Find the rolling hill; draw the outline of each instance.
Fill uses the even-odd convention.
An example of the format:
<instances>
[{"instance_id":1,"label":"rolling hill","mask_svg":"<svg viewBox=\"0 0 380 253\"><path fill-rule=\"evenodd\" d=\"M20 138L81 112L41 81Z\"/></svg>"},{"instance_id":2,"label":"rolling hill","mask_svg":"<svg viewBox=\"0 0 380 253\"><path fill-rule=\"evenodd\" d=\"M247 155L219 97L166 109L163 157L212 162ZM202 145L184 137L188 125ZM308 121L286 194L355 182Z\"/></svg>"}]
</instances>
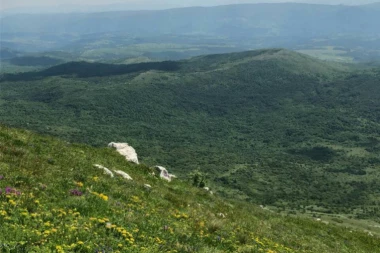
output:
<instances>
[{"instance_id":1,"label":"rolling hill","mask_svg":"<svg viewBox=\"0 0 380 253\"><path fill-rule=\"evenodd\" d=\"M148 165L163 165L184 179L191 171L198 170L207 175L209 183L220 195L265 205L282 212L301 212L306 215L329 216L335 214L344 214L346 218L378 220L380 197L378 177L380 164L379 85L380 73L378 69L359 70L352 66L321 61L308 56L281 49L271 49L228 54L208 55L171 63L175 68L158 68L162 63L135 64L127 66L79 62L59 65L44 71L1 76L0 119L3 124L31 129L46 134L55 135L70 141L102 146L112 141L127 142L135 147L143 162Z\"/></svg>"}]
</instances>

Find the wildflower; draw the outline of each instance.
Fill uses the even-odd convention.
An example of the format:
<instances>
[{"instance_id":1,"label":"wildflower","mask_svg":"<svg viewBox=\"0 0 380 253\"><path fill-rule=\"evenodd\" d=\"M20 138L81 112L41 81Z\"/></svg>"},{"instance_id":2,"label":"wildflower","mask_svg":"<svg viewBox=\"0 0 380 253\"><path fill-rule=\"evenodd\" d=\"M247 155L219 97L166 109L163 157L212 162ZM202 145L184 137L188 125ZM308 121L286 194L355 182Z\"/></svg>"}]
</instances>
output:
<instances>
[{"instance_id":1,"label":"wildflower","mask_svg":"<svg viewBox=\"0 0 380 253\"><path fill-rule=\"evenodd\" d=\"M5 177L2 175L0 175L0 180L3 180Z\"/></svg>"},{"instance_id":2,"label":"wildflower","mask_svg":"<svg viewBox=\"0 0 380 253\"><path fill-rule=\"evenodd\" d=\"M64 252L63 249L63 247L62 246L58 246L57 244L56 248L57 252L60 252L58 253Z\"/></svg>"},{"instance_id":3,"label":"wildflower","mask_svg":"<svg viewBox=\"0 0 380 253\"><path fill-rule=\"evenodd\" d=\"M19 195L22 193L18 191L14 188L7 186L5 189L5 194L10 195L10 194Z\"/></svg>"},{"instance_id":4,"label":"wildflower","mask_svg":"<svg viewBox=\"0 0 380 253\"><path fill-rule=\"evenodd\" d=\"M72 189L71 191L70 189L70 194L73 196L82 196L83 194L84 193L76 189Z\"/></svg>"},{"instance_id":5,"label":"wildflower","mask_svg":"<svg viewBox=\"0 0 380 253\"><path fill-rule=\"evenodd\" d=\"M136 203L140 203L141 201L138 196L132 196L132 201Z\"/></svg>"},{"instance_id":6,"label":"wildflower","mask_svg":"<svg viewBox=\"0 0 380 253\"><path fill-rule=\"evenodd\" d=\"M76 182L77 187L83 187L84 184L81 182Z\"/></svg>"},{"instance_id":7,"label":"wildflower","mask_svg":"<svg viewBox=\"0 0 380 253\"><path fill-rule=\"evenodd\" d=\"M103 194L99 194L99 197L105 201L108 201L108 196L107 196Z\"/></svg>"}]
</instances>

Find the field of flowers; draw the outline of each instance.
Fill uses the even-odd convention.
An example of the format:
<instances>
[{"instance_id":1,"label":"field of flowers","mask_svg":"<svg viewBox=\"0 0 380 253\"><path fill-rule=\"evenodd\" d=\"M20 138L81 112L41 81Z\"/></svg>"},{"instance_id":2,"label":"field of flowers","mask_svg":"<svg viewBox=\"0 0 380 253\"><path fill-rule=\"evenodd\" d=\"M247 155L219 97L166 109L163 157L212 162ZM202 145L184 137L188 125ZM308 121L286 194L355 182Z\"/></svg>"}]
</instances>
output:
<instances>
[{"instance_id":1,"label":"field of flowers","mask_svg":"<svg viewBox=\"0 0 380 253\"><path fill-rule=\"evenodd\" d=\"M252 252L281 253L304 252L380 252L380 238L369 236L363 232L337 227L306 219L281 216L245 203L227 201L210 194L205 190L192 187L188 182L179 179L169 183L150 175L151 169L143 165L135 165L127 162L113 150L107 148L97 149L87 146L67 143L51 137L42 137L26 131L12 129L0 126L0 252L173 252ZM92 164L102 164L110 168L123 170L132 176L133 181L127 181L120 177L110 178ZM152 188L147 188L143 184L150 184Z\"/></svg>"}]
</instances>

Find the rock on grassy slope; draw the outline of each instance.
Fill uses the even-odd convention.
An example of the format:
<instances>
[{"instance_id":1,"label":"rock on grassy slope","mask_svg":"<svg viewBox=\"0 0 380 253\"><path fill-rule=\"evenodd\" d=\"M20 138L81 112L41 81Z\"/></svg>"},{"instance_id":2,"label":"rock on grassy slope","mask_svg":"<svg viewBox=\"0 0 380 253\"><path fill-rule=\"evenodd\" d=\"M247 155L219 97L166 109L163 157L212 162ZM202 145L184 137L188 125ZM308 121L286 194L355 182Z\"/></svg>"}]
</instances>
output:
<instances>
[{"instance_id":1,"label":"rock on grassy slope","mask_svg":"<svg viewBox=\"0 0 380 253\"><path fill-rule=\"evenodd\" d=\"M169 183L150 175L151 168L128 162L114 150L109 148L94 148L84 145L73 144L50 137L43 137L27 131L11 129L0 125L0 225L0 252L7 252L214 252L336 252L380 252L380 243L377 237L372 237L362 232L342 228L307 219L280 216L245 203L237 202L228 202L201 189L191 187L188 183L178 180ZM112 178L103 174L102 170L94 168L92 164L101 164L109 168L125 171L133 177L133 181L126 180L121 177ZM148 183L152 188L145 187Z\"/></svg>"}]
</instances>

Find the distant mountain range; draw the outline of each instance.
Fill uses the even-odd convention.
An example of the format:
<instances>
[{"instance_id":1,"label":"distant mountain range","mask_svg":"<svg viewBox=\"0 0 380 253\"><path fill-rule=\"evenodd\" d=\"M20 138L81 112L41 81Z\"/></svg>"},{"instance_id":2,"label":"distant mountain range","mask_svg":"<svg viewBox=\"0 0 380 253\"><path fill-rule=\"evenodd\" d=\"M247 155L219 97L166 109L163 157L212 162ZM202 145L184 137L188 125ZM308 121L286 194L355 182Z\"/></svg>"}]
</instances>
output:
<instances>
[{"instance_id":1,"label":"distant mountain range","mask_svg":"<svg viewBox=\"0 0 380 253\"><path fill-rule=\"evenodd\" d=\"M125 3L113 3L97 5L91 4L60 4L44 6L30 6L10 8L4 10L0 10L0 14L5 15L10 15L18 13L71 13L75 12L80 13L102 12L113 11L149 10L159 10L192 7L196 6L199 7L210 7L224 5L231 5L231 1L227 0L211 0L207 1L197 0L193 0L190 2L183 1L175 3L166 1L159 1L161 2L146 0L137 1ZM307 0L301 1L292 1L298 3L312 4L341 5L345 5L347 1L340 1L333 2L329 0L321 0L319 1ZM369 5L377 5L370 0L362 0L358 3L352 2L347 3L348 6ZM288 3L291 1L281 0L265 0L266 3ZM247 0L243 3L252 4L262 3L265 1L255 0Z\"/></svg>"},{"instance_id":2,"label":"distant mountain range","mask_svg":"<svg viewBox=\"0 0 380 253\"><path fill-rule=\"evenodd\" d=\"M80 55L79 60L84 59L96 60L137 57L169 60L185 58L201 54L224 53L264 48L279 47L295 50L314 50L311 55L322 54L324 57L326 48L330 48L327 53L341 61L371 61L380 58L380 4L363 5L357 6L281 3L277 4L245 4L210 7L195 7L160 10L124 11L121 6L118 11L109 12L105 7L102 12L84 13L24 14L4 15L0 18L1 28L1 46L15 50L28 52L55 51L59 50ZM343 59L336 57L341 55L347 58ZM330 49L337 50L332 53Z\"/></svg>"},{"instance_id":3,"label":"distant mountain range","mask_svg":"<svg viewBox=\"0 0 380 253\"><path fill-rule=\"evenodd\" d=\"M129 11L94 13L46 14L19 14L1 18L2 34L13 33L50 33L59 34L63 33L74 34L83 34L113 32L121 32L133 34L139 36L144 35L173 34L205 34L232 37L287 36L296 36L302 38L306 38L318 36L333 36L344 35L367 36L378 35L380 31L380 18L378 5L346 6L341 5L337 6L286 3L284 4L251 4L231 5L212 7L195 7L153 11Z\"/></svg>"}]
</instances>

